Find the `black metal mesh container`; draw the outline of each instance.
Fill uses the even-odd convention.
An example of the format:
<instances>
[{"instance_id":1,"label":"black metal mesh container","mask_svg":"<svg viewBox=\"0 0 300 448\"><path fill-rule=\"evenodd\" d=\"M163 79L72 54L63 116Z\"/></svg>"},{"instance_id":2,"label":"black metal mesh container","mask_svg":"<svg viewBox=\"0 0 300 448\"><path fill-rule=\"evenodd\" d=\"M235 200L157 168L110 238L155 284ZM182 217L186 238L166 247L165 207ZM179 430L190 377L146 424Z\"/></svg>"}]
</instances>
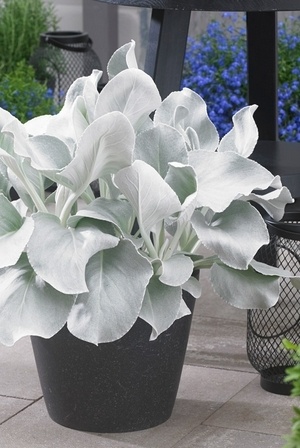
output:
<instances>
[{"instance_id":1,"label":"black metal mesh container","mask_svg":"<svg viewBox=\"0 0 300 448\"><path fill-rule=\"evenodd\" d=\"M294 364L288 351L283 348L282 341L284 337L295 343L300 343L300 292L292 285L288 279L282 279L280 285L280 296L276 305L267 310L254 309L248 311L247 322L247 352L250 363L261 374L261 387L270 392L285 395L290 393L291 385L284 383L285 369ZM281 267L295 274L299 274L300 268L300 212L287 212L281 222L276 222L270 219L266 219L270 237L270 243L262 247L255 258L272 266Z\"/></svg>"},{"instance_id":2,"label":"black metal mesh container","mask_svg":"<svg viewBox=\"0 0 300 448\"><path fill-rule=\"evenodd\" d=\"M58 31L40 34L40 46L31 58L31 62L36 72L37 79L47 83L48 87L54 90L54 97L58 105L62 104L66 93L73 81L79 77L90 75L93 69L102 69L100 60L92 48L92 41L88 34L83 32L67 31Z\"/></svg>"}]
</instances>

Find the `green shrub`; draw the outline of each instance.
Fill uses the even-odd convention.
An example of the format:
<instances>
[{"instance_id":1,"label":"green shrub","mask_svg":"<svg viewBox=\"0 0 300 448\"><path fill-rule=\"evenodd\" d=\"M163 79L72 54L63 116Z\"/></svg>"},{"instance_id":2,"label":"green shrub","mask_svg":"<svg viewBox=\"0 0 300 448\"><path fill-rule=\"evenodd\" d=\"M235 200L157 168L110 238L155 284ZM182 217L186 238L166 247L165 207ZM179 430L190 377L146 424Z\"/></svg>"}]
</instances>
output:
<instances>
[{"instance_id":1,"label":"green shrub","mask_svg":"<svg viewBox=\"0 0 300 448\"><path fill-rule=\"evenodd\" d=\"M57 29L58 22L53 5L47 4L42 0L1 0L0 5L0 74L11 72L15 67L16 63L22 60L28 61L35 50L39 45L40 37L41 33Z\"/></svg>"},{"instance_id":2,"label":"green shrub","mask_svg":"<svg viewBox=\"0 0 300 448\"><path fill-rule=\"evenodd\" d=\"M291 351L292 355L292 358L296 365L286 368L286 374L285 381L292 384L291 396L300 396L300 345L296 344L284 339L283 343L285 348ZM292 427L291 434L285 437L287 442L284 446L284 448L300 448L300 408L295 406L294 411L295 415L292 422Z\"/></svg>"},{"instance_id":3,"label":"green shrub","mask_svg":"<svg viewBox=\"0 0 300 448\"><path fill-rule=\"evenodd\" d=\"M1 107L7 110L21 121L25 122L38 115L48 114L52 114L58 111L53 99L53 91L47 88L46 84L42 84L35 79L35 73L33 68L26 61L22 61L16 64L16 69L5 75L4 75L0 82L0 107Z\"/></svg>"}]
</instances>

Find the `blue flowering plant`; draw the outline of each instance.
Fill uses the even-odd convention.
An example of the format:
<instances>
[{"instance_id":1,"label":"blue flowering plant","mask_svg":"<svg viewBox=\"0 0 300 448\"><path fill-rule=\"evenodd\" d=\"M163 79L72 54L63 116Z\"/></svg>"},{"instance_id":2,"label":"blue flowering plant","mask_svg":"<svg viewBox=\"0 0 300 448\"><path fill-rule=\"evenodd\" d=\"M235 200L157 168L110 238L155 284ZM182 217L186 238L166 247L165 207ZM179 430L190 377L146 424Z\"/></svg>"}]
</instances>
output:
<instances>
[{"instance_id":1,"label":"blue flowering plant","mask_svg":"<svg viewBox=\"0 0 300 448\"><path fill-rule=\"evenodd\" d=\"M285 271L253 260L257 250L270 240L264 220L252 203L259 203L276 221L282 218L285 205L294 201L279 179L249 157L259 136L253 117L256 105L246 106L234 115L232 129L220 140L217 130L207 115L206 104L198 94L187 88L171 93L163 102L153 79L137 67L133 41L116 50L108 64L109 81L99 94L97 87L102 72L95 71L89 76L76 79L67 93L64 106L58 114L37 117L23 124L8 112L0 108L0 341L9 346L24 335L38 335L48 339L66 325L70 332L78 338L94 344L113 341L127 333L139 317L152 326L151 339L155 339L175 321L190 313L182 294L185 290L197 298L201 293L201 282L193 274L196 269L210 269L213 287L225 301L239 308L268 308L278 300L280 276L290 276L294 285L298 286L298 280ZM90 186L93 181L99 182L100 198L95 196ZM14 201L10 196L12 186L20 198ZM56 190L48 195L47 189L54 182Z\"/></svg>"},{"instance_id":2,"label":"blue flowering plant","mask_svg":"<svg viewBox=\"0 0 300 448\"><path fill-rule=\"evenodd\" d=\"M195 38L189 38L186 54L183 77L182 86L190 88L200 94L207 103L209 115L219 131L221 136L225 135L231 128L231 115L247 104L247 55L245 17L234 13L224 13L222 20L209 23L206 32ZM278 31L279 83L278 98L279 120L279 139L286 141L300 141L300 102L299 98L300 78L300 22L292 17L279 23Z\"/></svg>"},{"instance_id":3,"label":"blue flowering plant","mask_svg":"<svg viewBox=\"0 0 300 448\"><path fill-rule=\"evenodd\" d=\"M36 80L34 69L24 61L20 61L16 65L14 70L4 75L0 81L0 107L7 110L16 117L23 123L34 117L45 114L53 114L59 111L53 99L54 94L53 90L48 88L46 85Z\"/></svg>"}]
</instances>

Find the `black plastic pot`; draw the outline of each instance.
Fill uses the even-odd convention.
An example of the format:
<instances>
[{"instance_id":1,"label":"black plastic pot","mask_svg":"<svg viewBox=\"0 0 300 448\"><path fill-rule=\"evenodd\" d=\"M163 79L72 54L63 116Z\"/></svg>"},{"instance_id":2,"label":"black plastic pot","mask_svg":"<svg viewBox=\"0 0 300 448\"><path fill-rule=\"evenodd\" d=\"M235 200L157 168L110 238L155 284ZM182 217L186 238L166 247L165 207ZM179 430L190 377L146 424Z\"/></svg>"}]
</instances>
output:
<instances>
[{"instance_id":1,"label":"black plastic pot","mask_svg":"<svg viewBox=\"0 0 300 448\"><path fill-rule=\"evenodd\" d=\"M128 333L118 341L101 344L97 346L82 341L70 334L66 327L53 337L48 339L32 336L32 343L43 394L49 415L56 422L64 426L79 430L97 432L124 432L140 430L156 426L166 421L171 415L175 401L181 375L188 339L191 321L191 315L177 321L154 341L149 341L151 327L140 318ZM192 311L194 305L194 300L190 295L186 301Z\"/></svg>"}]
</instances>

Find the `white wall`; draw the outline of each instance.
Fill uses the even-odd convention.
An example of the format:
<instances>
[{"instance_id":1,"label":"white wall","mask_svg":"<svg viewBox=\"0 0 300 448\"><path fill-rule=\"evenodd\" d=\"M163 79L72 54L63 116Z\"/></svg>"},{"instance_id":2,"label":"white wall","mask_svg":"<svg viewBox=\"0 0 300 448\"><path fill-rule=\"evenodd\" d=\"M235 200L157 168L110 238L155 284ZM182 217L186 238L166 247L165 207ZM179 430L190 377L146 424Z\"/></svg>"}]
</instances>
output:
<instances>
[{"instance_id":1,"label":"white wall","mask_svg":"<svg viewBox=\"0 0 300 448\"><path fill-rule=\"evenodd\" d=\"M83 8L83 0L45 0L49 3L52 3L55 7L56 14L60 19L59 25L59 29L67 31L83 31L83 16L82 12Z\"/></svg>"}]
</instances>

